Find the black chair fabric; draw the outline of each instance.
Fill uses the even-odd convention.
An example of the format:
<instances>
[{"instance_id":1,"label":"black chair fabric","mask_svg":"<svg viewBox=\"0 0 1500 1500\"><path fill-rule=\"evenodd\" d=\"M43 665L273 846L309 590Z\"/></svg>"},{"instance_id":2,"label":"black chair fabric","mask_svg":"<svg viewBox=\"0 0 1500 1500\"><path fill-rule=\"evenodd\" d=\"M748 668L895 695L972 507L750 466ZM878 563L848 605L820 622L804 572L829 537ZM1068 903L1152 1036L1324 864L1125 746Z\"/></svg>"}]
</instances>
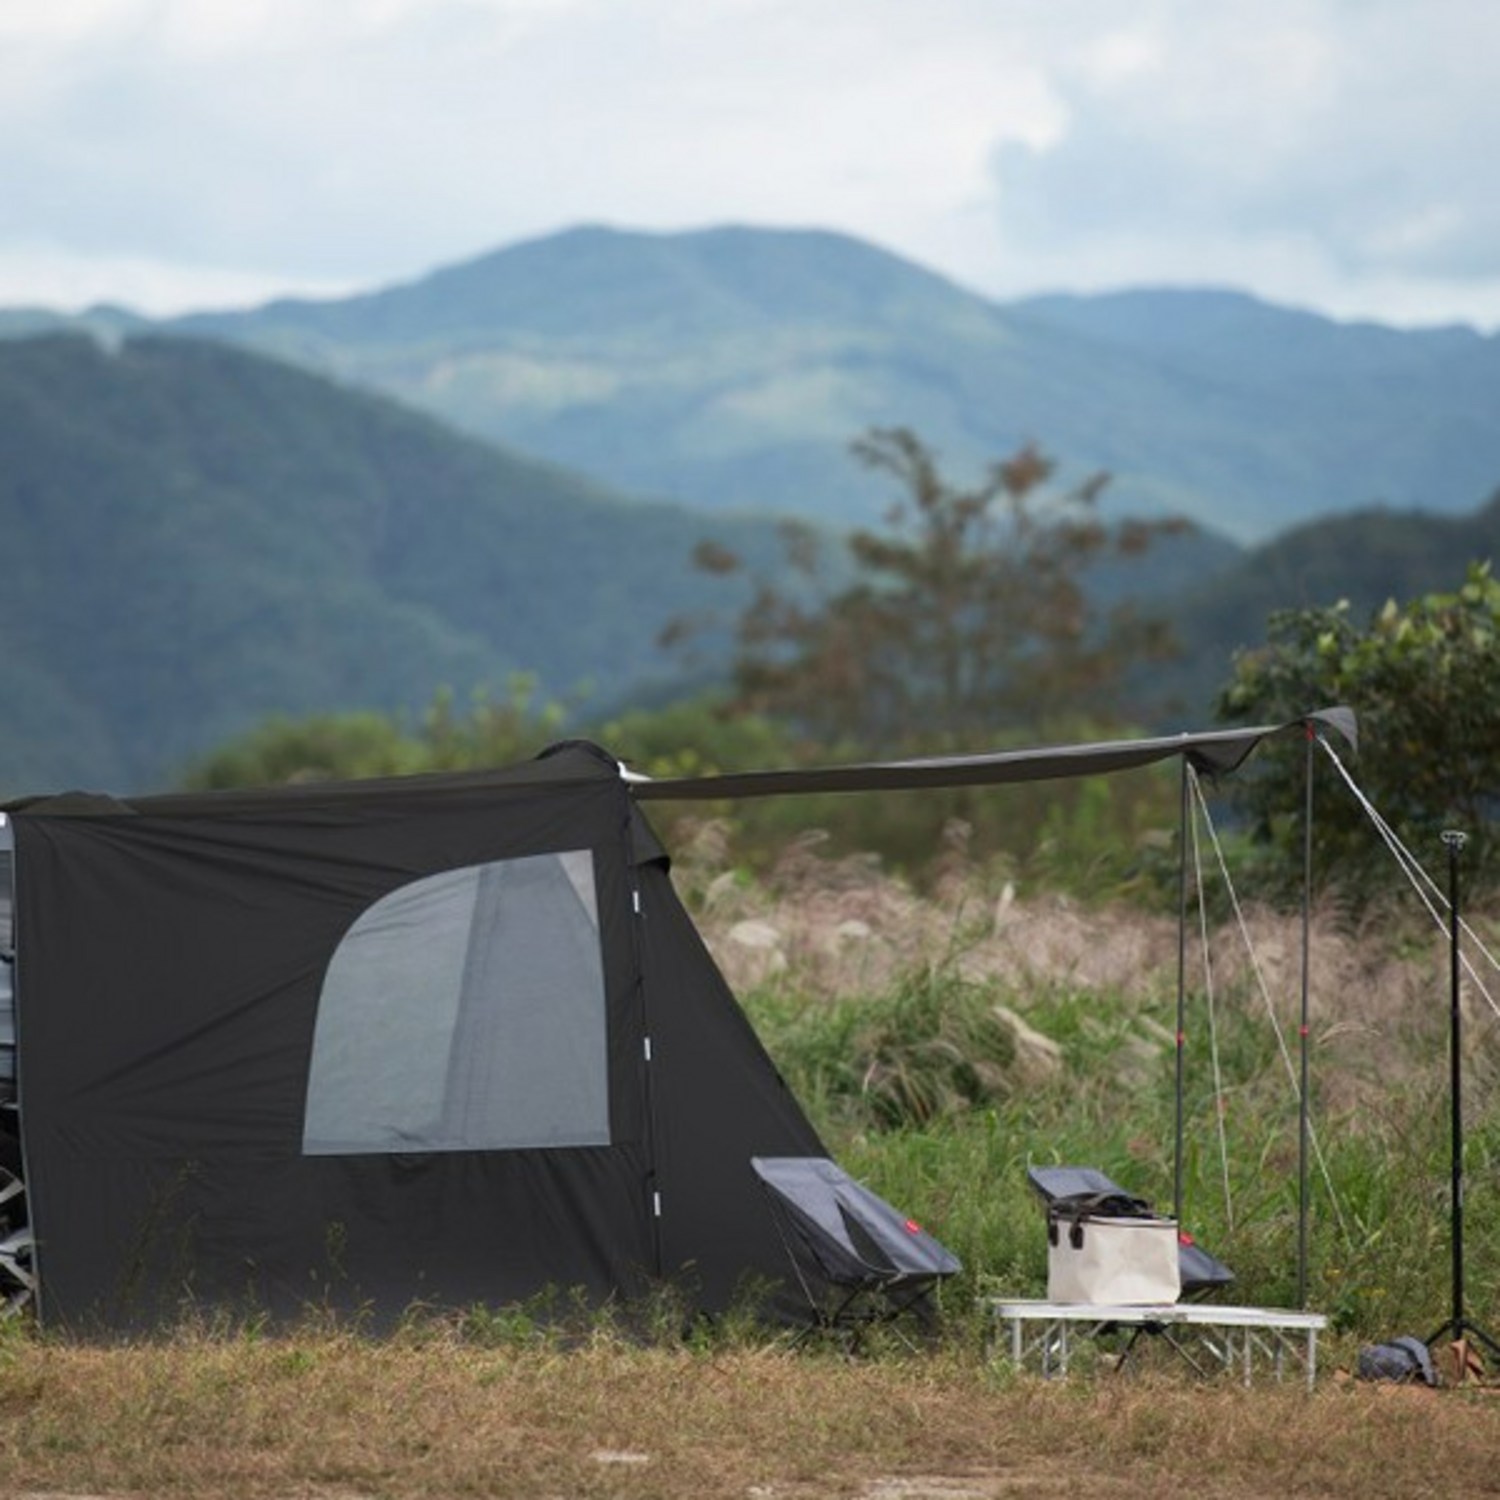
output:
<instances>
[{"instance_id":1,"label":"black chair fabric","mask_svg":"<svg viewBox=\"0 0 1500 1500\"><path fill-rule=\"evenodd\" d=\"M908 1311L924 1311L930 1290L941 1280L962 1270L961 1261L917 1223L851 1177L827 1157L755 1158L750 1163L767 1193L774 1218L817 1327L848 1327L893 1319Z\"/></svg>"}]
</instances>

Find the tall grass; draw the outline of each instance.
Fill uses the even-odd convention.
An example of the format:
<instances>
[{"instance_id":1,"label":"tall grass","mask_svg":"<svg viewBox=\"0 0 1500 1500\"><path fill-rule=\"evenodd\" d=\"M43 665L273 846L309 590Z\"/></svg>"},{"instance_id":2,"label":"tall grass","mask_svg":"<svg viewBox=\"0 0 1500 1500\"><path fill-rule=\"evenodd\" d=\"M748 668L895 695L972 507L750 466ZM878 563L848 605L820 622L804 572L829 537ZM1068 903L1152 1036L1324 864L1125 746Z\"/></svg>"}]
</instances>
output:
<instances>
[{"instance_id":1,"label":"tall grass","mask_svg":"<svg viewBox=\"0 0 1500 1500\"><path fill-rule=\"evenodd\" d=\"M903 1049L908 1069L935 1071L934 1079L904 1078L900 1098L920 1101L922 1114L897 1122L885 1079L858 1066L861 1025L835 1003L817 1027L787 1022L785 1002L755 1010L771 1049L847 1166L884 1195L924 1217L966 1262L971 1283L1040 1296L1046 1275L1040 1210L1026 1183L1028 1165L1062 1162L1095 1166L1165 1208L1172 1202L1174 1121L1171 1050L1159 1048L1152 1078L1136 1032L1125 1022L1087 1024L1112 998L1068 993L1033 1002L1028 1019L1064 1043L1064 1064L1053 1078L1001 1076L987 1101L967 1100L947 1083L955 1065L924 1036ZM1334 1315L1335 1325L1369 1337L1434 1323L1447 1306L1447 1129L1439 1100L1426 1082L1415 1077L1392 1087L1377 1113L1322 1121L1311 1169L1310 1289L1313 1305ZM1294 1100L1266 1083L1279 1062L1234 1035L1224 1049L1254 1063L1253 1074L1233 1072L1221 1102L1196 1086L1185 1099L1184 1220L1195 1235L1237 1270L1237 1297L1267 1305L1296 1305L1299 1138ZM1469 1287L1476 1311L1492 1318L1500 1304L1500 1188L1493 1171L1500 1130L1488 1116L1470 1129L1468 1163L1476 1185L1467 1202L1468 1257L1482 1270ZM955 1008L976 1002L972 989L948 992ZM883 1010L887 1016L925 1013L896 1002ZM1226 1118L1222 1155L1215 1116L1221 1108ZM925 1105L939 1096L948 1106L934 1118Z\"/></svg>"},{"instance_id":2,"label":"tall grass","mask_svg":"<svg viewBox=\"0 0 1500 1500\"><path fill-rule=\"evenodd\" d=\"M717 952L751 984L746 1004L760 1035L834 1151L857 1176L928 1223L965 1261L965 1278L947 1293L950 1307L967 1308L981 1287L1040 1296L1046 1279L1042 1216L1025 1174L1034 1163L1092 1164L1165 1209L1174 1200L1176 924L1124 906L1086 908L1042 894L1030 901L959 880L930 900L892 889L874 870L843 863L823 880L800 868L767 888L736 887L702 914ZM1431 1331L1450 1309L1446 960L1441 941L1395 918L1351 932L1332 911L1318 916L1312 975L1308 1301L1352 1340ZM1253 961L1232 928L1211 933L1207 964L1195 939L1189 950L1183 1177L1184 1226L1237 1272L1237 1300L1293 1307L1298 1297L1300 1150L1297 1097L1300 937L1295 918L1252 911ZM1500 1324L1500 1097L1495 1018L1481 1005L1476 1011L1466 1099L1466 1237L1469 1311L1487 1328ZM764 929L754 954L738 954L732 934L749 911ZM778 934L781 962L766 965L765 929Z\"/></svg>"}]
</instances>

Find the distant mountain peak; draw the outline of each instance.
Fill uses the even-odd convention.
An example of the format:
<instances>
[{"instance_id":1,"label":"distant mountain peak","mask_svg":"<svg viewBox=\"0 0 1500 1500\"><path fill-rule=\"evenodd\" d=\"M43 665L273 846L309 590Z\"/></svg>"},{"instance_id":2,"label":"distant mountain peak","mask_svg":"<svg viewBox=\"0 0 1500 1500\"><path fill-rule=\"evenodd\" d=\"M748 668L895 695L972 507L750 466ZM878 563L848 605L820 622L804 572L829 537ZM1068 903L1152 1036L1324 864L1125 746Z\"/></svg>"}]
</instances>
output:
<instances>
[{"instance_id":1,"label":"distant mountain peak","mask_svg":"<svg viewBox=\"0 0 1500 1500\"><path fill-rule=\"evenodd\" d=\"M1487 336L1463 324L1407 330L1365 319L1343 321L1316 310L1276 303L1244 290L1223 286L1148 285L1094 293L1055 293L1019 299L1009 306L1017 315L1041 318L1056 326L1073 328L1141 349L1217 345L1221 351L1248 341L1255 346L1270 348L1275 343L1328 344L1341 337L1345 351L1354 340L1388 349L1451 348L1484 342Z\"/></svg>"},{"instance_id":2,"label":"distant mountain peak","mask_svg":"<svg viewBox=\"0 0 1500 1500\"><path fill-rule=\"evenodd\" d=\"M385 288L334 300L282 299L250 312L200 313L177 320L177 327L232 334L245 326L268 323L295 337L367 344L446 337L471 343L488 335L593 338L633 337L645 332L687 337L756 329L769 319L801 323L902 316L1002 318L1000 310L933 271L853 236L818 228L767 229L729 223L684 231L650 231L587 223L505 246Z\"/></svg>"}]
</instances>

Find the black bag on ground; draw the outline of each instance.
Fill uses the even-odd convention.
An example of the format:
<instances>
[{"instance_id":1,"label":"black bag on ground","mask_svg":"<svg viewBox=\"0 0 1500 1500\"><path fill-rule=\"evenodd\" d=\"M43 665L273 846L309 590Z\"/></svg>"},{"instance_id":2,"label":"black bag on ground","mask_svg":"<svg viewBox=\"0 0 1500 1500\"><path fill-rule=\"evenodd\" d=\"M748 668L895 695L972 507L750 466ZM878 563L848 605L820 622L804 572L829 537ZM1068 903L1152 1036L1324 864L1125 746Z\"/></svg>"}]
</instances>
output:
<instances>
[{"instance_id":1,"label":"black bag on ground","mask_svg":"<svg viewBox=\"0 0 1500 1500\"><path fill-rule=\"evenodd\" d=\"M1424 1384L1433 1387L1437 1385L1437 1375L1427 1346L1414 1336L1400 1336L1387 1342L1363 1347L1358 1354L1357 1373L1361 1380Z\"/></svg>"}]
</instances>

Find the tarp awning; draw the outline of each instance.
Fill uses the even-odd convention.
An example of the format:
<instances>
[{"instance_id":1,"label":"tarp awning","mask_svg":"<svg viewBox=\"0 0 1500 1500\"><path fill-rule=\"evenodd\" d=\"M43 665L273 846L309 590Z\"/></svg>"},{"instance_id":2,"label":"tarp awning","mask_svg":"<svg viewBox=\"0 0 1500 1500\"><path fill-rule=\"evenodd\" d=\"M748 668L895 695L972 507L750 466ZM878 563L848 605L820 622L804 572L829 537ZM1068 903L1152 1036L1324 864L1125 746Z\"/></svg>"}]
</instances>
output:
<instances>
[{"instance_id":1,"label":"tarp awning","mask_svg":"<svg viewBox=\"0 0 1500 1500\"><path fill-rule=\"evenodd\" d=\"M632 782L632 795L641 800L716 800L816 793L909 790L928 788L997 785L1116 773L1183 756L1201 773L1222 774L1236 771L1264 739L1293 729L1326 726L1354 744L1358 733L1355 716L1351 709L1332 706L1282 724L1178 734L1165 737L1107 741L978 754L797 769L766 770Z\"/></svg>"}]
</instances>

